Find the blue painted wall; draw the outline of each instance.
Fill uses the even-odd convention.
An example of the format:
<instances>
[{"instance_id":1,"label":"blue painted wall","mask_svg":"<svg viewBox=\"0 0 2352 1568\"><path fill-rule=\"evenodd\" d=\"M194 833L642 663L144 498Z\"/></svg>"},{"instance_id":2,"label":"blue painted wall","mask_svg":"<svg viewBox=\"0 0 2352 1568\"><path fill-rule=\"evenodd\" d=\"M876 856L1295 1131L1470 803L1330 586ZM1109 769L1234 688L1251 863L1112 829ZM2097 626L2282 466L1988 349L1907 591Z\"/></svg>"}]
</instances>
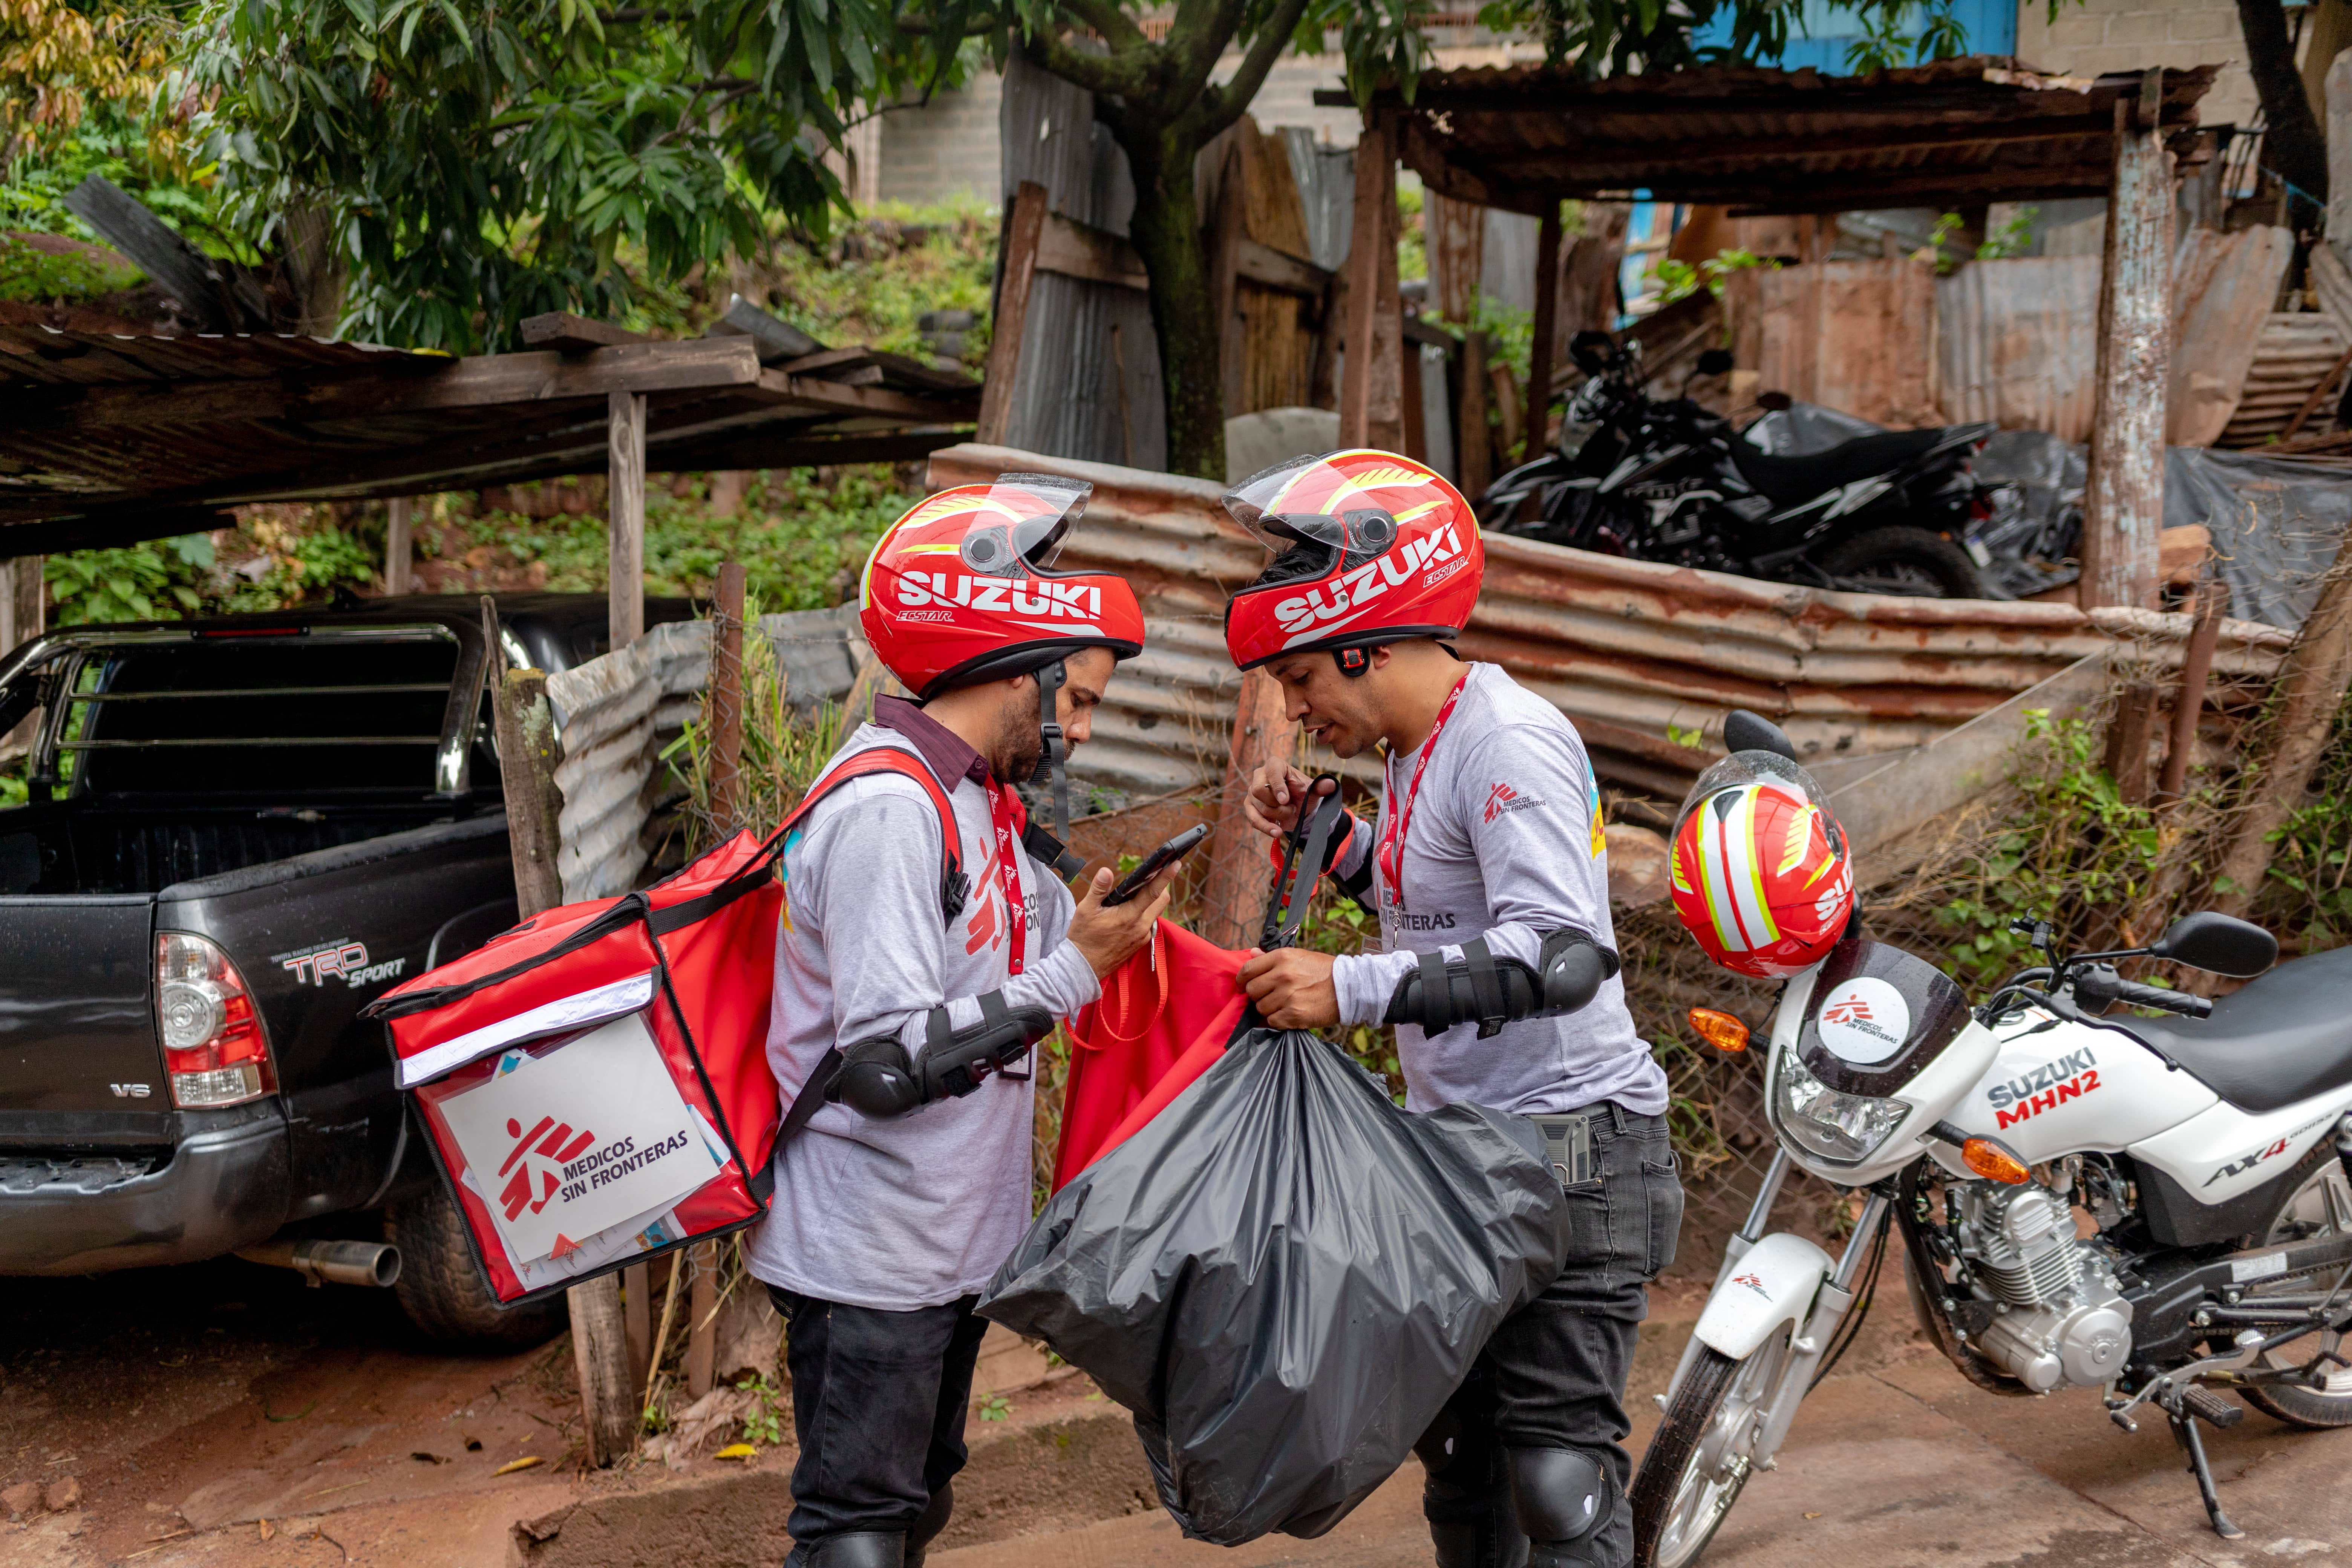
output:
<instances>
[{"instance_id":1,"label":"blue painted wall","mask_svg":"<svg viewBox=\"0 0 2352 1568\"><path fill-rule=\"evenodd\" d=\"M1848 45L1863 32L1852 11L1832 8L1827 0L1803 0L1801 22L1791 23L1789 45L1778 64L1788 70L1810 67L1828 74L1845 75ZM2013 55L2017 33L2017 0L1954 0L1953 11L1966 32L1966 54ZM1731 31L1728 16L1722 16L1695 36L1700 45L1728 46Z\"/></svg>"}]
</instances>

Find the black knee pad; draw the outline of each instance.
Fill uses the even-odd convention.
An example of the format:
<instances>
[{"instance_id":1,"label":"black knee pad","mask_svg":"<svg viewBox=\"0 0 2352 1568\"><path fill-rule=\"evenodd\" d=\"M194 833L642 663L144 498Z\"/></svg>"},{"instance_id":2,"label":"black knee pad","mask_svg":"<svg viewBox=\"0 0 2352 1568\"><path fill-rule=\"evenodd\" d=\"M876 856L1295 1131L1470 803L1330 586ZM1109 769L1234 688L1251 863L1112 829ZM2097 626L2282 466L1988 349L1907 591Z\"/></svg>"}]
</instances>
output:
<instances>
[{"instance_id":1,"label":"black knee pad","mask_svg":"<svg viewBox=\"0 0 2352 1568\"><path fill-rule=\"evenodd\" d=\"M1520 1527L1538 1547L1578 1542L1598 1531L1608 1521L1615 1503L1613 1485L1606 1468L1580 1451L1559 1448L1512 1448L1507 1456L1514 1504Z\"/></svg>"},{"instance_id":2,"label":"black knee pad","mask_svg":"<svg viewBox=\"0 0 2352 1568\"><path fill-rule=\"evenodd\" d=\"M807 1568L903 1568L907 1538L902 1533L860 1532L830 1535L819 1538L805 1548Z\"/></svg>"}]
</instances>

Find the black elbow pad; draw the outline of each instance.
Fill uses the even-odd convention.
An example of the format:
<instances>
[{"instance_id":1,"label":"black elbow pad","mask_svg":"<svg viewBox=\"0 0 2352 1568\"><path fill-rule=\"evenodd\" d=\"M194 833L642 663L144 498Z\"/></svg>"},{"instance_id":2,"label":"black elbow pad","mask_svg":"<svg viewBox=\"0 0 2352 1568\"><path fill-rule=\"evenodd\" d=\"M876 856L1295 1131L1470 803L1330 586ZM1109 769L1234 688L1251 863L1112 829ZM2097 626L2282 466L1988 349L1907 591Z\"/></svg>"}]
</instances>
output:
<instances>
[{"instance_id":1,"label":"black elbow pad","mask_svg":"<svg viewBox=\"0 0 2352 1568\"><path fill-rule=\"evenodd\" d=\"M1515 959L1496 956L1482 937L1463 942L1463 960L1448 963L1434 952L1422 953L1419 967L1398 984L1382 1021L1388 1024L1412 1023L1432 1035L1475 1020L1481 1038L1496 1034L1505 1024L1525 1018L1556 1016L1579 1010L1591 1002L1601 984L1619 971L1618 957L1576 931L1562 929L1542 936L1537 970Z\"/></svg>"},{"instance_id":2,"label":"black elbow pad","mask_svg":"<svg viewBox=\"0 0 2352 1568\"><path fill-rule=\"evenodd\" d=\"M844 1103L868 1118L881 1120L898 1116L940 1099L966 1096L992 1076L1013 1077L1007 1069L1051 1031L1054 1020L1043 1007L1006 1008L998 991L980 995L981 1021L961 1030L951 1028L946 1006L930 1008L926 1019L926 1046L919 1059L913 1059L896 1036L880 1036L849 1047L826 1093L826 1100Z\"/></svg>"}]
</instances>

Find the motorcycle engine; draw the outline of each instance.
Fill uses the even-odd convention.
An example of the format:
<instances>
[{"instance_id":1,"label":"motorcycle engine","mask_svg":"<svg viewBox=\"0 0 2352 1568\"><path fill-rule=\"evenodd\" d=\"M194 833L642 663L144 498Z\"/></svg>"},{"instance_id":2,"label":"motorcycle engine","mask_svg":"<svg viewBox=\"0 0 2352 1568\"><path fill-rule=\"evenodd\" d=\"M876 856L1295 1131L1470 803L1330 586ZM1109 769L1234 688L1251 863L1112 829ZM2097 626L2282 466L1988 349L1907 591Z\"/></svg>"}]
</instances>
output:
<instances>
[{"instance_id":1,"label":"motorcycle engine","mask_svg":"<svg viewBox=\"0 0 2352 1568\"><path fill-rule=\"evenodd\" d=\"M2105 1384L2121 1373L2131 1348L2131 1308L2117 1289L2110 1262L2097 1247L2077 1237L2069 1205L2046 1186L1970 1183L1961 1189L1960 1249L1999 1301L1998 1314L1975 1341L1979 1352L2035 1393L2063 1386Z\"/></svg>"}]
</instances>

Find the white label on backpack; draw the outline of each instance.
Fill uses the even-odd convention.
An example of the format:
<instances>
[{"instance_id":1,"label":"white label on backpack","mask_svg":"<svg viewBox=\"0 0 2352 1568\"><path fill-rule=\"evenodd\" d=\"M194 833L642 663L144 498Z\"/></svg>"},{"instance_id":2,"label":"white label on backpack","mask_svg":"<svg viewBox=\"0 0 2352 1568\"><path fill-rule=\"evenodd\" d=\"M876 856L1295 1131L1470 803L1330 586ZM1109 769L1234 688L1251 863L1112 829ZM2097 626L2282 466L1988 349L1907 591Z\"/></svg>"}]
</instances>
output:
<instances>
[{"instance_id":1,"label":"white label on backpack","mask_svg":"<svg viewBox=\"0 0 2352 1568\"><path fill-rule=\"evenodd\" d=\"M629 1219L665 1208L710 1180L720 1167L665 1065L642 1016L632 1013L540 1057L509 1051L488 1080L444 1100L439 1108L487 1204L509 1258L519 1262L567 1255L585 1240Z\"/></svg>"},{"instance_id":2,"label":"white label on backpack","mask_svg":"<svg viewBox=\"0 0 2352 1568\"><path fill-rule=\"evenodd\" d=\"M506 1046L543 1037L641 1010L653 999L656 972L649 970L641 974L557 1000L498 1021L441 1043L402 1059L398 1068L398 1088L407 1089L451 1071Z\"/></svg>"},{"instance_id":3,"label":"white label on backpack","mask_svg":"<svg viewBox=\"0 0 2352 1568\"><path fill-rule=\"evenodd\" d=\"M1817 1027L1823 1046L1840 1059L1858 1065L1872 1065L1890 1058L1901 1049L1908 1036L1910 1020L1907 1004L1899 990L1884 980L1865 976L1850 980L1830 990L1817 1015Z\"/></svg>"}]
</instances>

